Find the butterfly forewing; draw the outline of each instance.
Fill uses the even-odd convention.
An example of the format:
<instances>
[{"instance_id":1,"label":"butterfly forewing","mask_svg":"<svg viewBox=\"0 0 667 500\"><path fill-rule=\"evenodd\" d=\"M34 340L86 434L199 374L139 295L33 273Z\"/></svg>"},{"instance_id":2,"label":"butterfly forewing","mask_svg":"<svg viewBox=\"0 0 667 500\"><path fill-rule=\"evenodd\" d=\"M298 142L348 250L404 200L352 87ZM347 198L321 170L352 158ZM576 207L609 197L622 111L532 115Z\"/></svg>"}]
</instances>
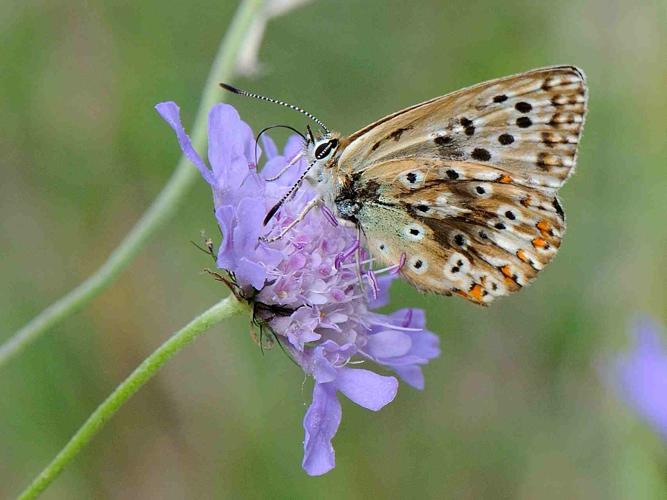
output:
<instances>
[{"instance_id":1,"label":"butterfly forewing","mask_svg":"<svg viewBox=\"0 0 667 500\"><path fill-rule=\"evenodd\" d=\"M397 264L405 253L404 276L418 288L444 294L457 293L477 303L487 303L495 297L516 291L529 282L555 255L565 228L564 214L555 192L573 171L586 108L586 88L582 72L574 67L553 67L534 71L485 83L417 105L383 119L352 135L338 162L339 174L354 181L353 191L359 196L361 208L356 218L368 241L370 252L384 261Z\"/></svg>"}]
</instances>

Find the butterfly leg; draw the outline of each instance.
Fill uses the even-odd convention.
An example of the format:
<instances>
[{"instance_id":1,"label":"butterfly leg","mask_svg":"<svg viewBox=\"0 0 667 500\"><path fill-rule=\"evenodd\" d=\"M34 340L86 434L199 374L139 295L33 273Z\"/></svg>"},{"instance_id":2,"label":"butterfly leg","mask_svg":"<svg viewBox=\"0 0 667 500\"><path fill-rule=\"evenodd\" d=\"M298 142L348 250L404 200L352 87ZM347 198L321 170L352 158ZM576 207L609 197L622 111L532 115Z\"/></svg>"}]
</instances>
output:
<instances>
[{"instance_id":1,"label":"butterfly leg","mask_svg":"<svg viewBox=\"0 0 667 500\"><path fill-rule=\"evenodd\" d=\"M281 177L286 171L294 165L297 161L303 157L304 153L305 152L301 151L292 158L277 174L271 177L266 178L266 181L274 181Z\"/></svg>"},{"instance_id":2,"label":"butterfly leg","mask_svg":"<svg viewBox=\"0 0 667 500\"><path fill-rule=\"evenodd\" d=\"M303 220L309 211L313 208L317 206L322 202L322 198L319 195L311 200L306 204L302 210L294 220L281 230L281 231L277 236L267 237L262 236L260 239L265 242L270 243L278 240L282 238L294 227Z\"/></svg>"},{"instance_id":3,"label":"butterfly leg","mask_svg":"<svg viewBox=\"0 0 667 500\"><path fill-rule=\"evenodd\" d=\"M355 268L356 276L362 293L365 293L365 287L362 276L361 259L361 253L362 249L361 244L361 230L360 226L356 226L357 232L357 239L359 242L355 252L355 261L356 259Z\"/></svg>"}]
</instances>

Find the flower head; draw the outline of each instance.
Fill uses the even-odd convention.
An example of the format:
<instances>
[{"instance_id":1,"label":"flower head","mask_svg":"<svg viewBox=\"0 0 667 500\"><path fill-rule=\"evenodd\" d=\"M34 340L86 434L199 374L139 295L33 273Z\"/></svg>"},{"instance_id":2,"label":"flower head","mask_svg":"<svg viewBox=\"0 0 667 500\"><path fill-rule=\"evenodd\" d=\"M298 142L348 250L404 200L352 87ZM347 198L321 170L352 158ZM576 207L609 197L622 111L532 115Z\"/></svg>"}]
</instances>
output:
<instances>
[{"instance_id":1,"label":"flower head","mask_svg":"<svg viewBox=\"0 0 667 500\"><path fill-rule=\"evenodd\" d=\"M369 410L378 411L396 397L398 379L366 369L372 362L392 371L410 385L422 390L424 382L421 366L439 355L438 337L426 330L423 310L403 309L387 316L371 310L388 303L388 289L395 276L386 272L375 274L367 268L368 260L353 229L339 224L327 209L313 209L280 239L269 243L259 237L277 234L298 216L301 210L316 193L304 184L267 225L263 225L264 216L290 188L305 168L305 161L299 160L279 178L271 180L303 150L303 143L297 135L289 139L281 156L269 138L263 140L264 151L268 159L259 173L255 164L256 145L251 131L231 105L218 104L209 113L209 168L194 150L180 122L179 110L174 102L158 104L157 110L175 131L184 154L195 164L212 188L215 212L223 237L217 256L217 266L227 272L243 296L263 307L255 309L259 317L308 375L314 378L313 400L304 418L305 438L303 468L311 475L324 474L335 466L334 453L331 441L339 426L341 414L338 392Z\"/></svg>"},{"instance_id":2,"label":"flower head","mask_svg":"<svg viewBox=\"0 0 667 500\"><path fill-rule=\"evenodd\" d=\"M650 318L643 318L635 322L631 332L634 343L632 350L617 357L611 367L609 375L612 384L621 398L647 421L663 438L667 441L667 348L661 335L662 328Z\"/></svg>"}]
</instances>

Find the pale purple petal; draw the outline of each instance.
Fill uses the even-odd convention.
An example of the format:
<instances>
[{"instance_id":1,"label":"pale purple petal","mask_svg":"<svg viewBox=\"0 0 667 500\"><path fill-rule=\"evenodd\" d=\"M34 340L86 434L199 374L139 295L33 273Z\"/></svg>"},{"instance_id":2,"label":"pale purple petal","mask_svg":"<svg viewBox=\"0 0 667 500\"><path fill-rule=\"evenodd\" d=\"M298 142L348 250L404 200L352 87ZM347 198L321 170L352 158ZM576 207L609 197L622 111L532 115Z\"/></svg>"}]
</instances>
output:
<instances>
[{"instance_id":1,"label":"pale purple petal","mask_svg":"<svg viewBox=\"0 0 667 500\"><path fill-rule=\"evenodd\" d=\"M305 432L304 445L304 456L302 466L307 473L312 476L322 475L335 467L335 453L331 442L339 426L341 419L341 407L336 395L336 389L333 383L327 384L315 384L312 402L306 413L303 423Z\"/></svg>"},{"instance_id":2,"label":"pale purple petal","mask_svg":"<svg viewBox=\"0 0 667 500\"><path fill-rule=\"evenodd\" d=\"M263 205L258 205L257 200L250 198L245 198L240 201L237 210L237 217L241 223L237 225L234 235L235 243L240 251L249 256L254 252L257 246L262 226L262 221L265 215L264 209Z\"/></svg>"},{"instance_id":3,"label":"pale purple petal","mask_svg":"<svg viewBox=\"0 0 667 500\"><path fill-rule=\"evenodd\" d=\"M384 274L375 278L378 285L378 288L375 294L369 294L368 305L369 309L376 309L385 306L389 303L389 291L391 284L399 276L391 274Z\"/></svg>"},{"instance_id":4,"label":"pale purple petal","mask_svg":"<svg viewBox=\"0 0 667 500\"><path fill-rule=\"evenodd\" d=\"M294 160L293 159L296 155L303 151L304 147L304 143L302 138L296 135L292 135L288 140L283 152L284 163ZM291 186L298 178L303 170L305 163L302 157L296 164L289 168L287 172L280 178L280 184L287 186Z\"/></svg>"},{"instance_id":5,"label":"pale purple petal","mask_svg":"<svg viewBox=\"0 0 667 500\"><path fill-rule=\"evenodd\" d=\"M667 440L667 350L661 335L662 330L659 325L646 318L634 324L633 333L634 346L632 350L624 355L619 356L612 368L612 380L615 385L620 396L644 418L648 421L663 438Z\"/></svg>"},{"instance_id":6,"label":"pale purple petal","mask_svg":"<svg viewBox=\"0 0 667 500\"><path fill-rule=\"evenodd\" d=\"M303 140L300 136L296 135L291 135L288 139L284 149L284 156L289 160L304 149L304 144Z\"/></svg>"},{"instance_id":7,"label":"pale purple petal","mask_svg":"<svg viewBox=\"0 0 667 500\"><path fill-rule=\"evenodd\" d=\"M266 270L262 265L242 256L237 262L235 268L235 274L238 281L241 286L250 285L256 289L261 289L264 285L266 277Z\"/></svg>"},{"instance_id":8,"label":"pale purple petal","mask_svg":"<svg viewBox=\"0 0 667 500\"><path fill-rule=\"evenodd\" d=\"M391 330L384 330L369 336L366 348L370 355L377 358L382 358L403 356L409 352L412 346L412 341L410 336L404 333Z\"/></svg>"},{"instance_id":9,"label":"pale purple petal","mask_svg":"<svg viewBox=\"0 0 667 500\"><path fill-rule=\"evenodd\" d=\"M421 332L412 332L408 333L412 340L411 354L424 359L425 360L429 360L438 357L441 353L439 337L433 333L425 330Z\"/></svg>"},{"instance_id":10,"label":"pale purple petal","mask_svg":"<svg viewBox=\"0 0 667 500\"><path fill-rule=\"evenodd\" d=\"M209 113L208 131L209 137L209 146L208 155L218 186L225 189L237 189L244 180L249 171L249 167L254 163L254 153L255 141L251 130L247 124L241 120L236 110L230 105L222 103L214 106Z\"/></svg>"},{"instance_id":11,"label":"pale purple petal","mask_svg":"<svg viewBox=\"0 0 667 500\"><path fill-rule=\"evenodd\" d=\"M337 387L344 395L357 404L365 408L375 411L379 410L394 399L397 393L398 386L398 382L396 378L389 376L382 376L368 370L361 369L341 368L335 383Z\"/></svg>"},{"instance_id":12,"label":"pale purple petal","mask_svg":"<svg viewBox=\"0 0 667 500\"><path fill-rule=\"evenodd\" d=\"M270 160L278 156L278 150L275 143L268 134L264 133L261 138L262 145L266 155L267 159Z\"/></svg>"},{"instance_id":13,"label":"pale purple petal","mask_svg":"<svg viewBox=\"0 0 667 500\"><path fill-rule=\"evenodd\" d=\"M180 116L180 109L176 103L172 102L164 102L156 105L155 108L165 121L169 124L176 134L181 149L184 154L199 170L201 174L209 184L214 185L215 181L210 171L192 145L190 139L186 133L181 123Z\"/></svg>"},{"instance_id":14,"label":"pale purple petal","mask_svg":"<svg viewBox=\"0 0 667 500\"><path fill-rule=\"evenodd\" d=\"M221 206L216 209L216 218L222 234L222 241L218 251L217 264L221 269L233 270L235 263L235 256L233 252L233 238L235 222L235 209L231 206Z\"/></svg>"},{"instance_id":15,"label":"pale purple petal","mask_svg":"<svg viewBox=\"0 0 667 500\"><path fill-rule=\"evenodd\" d=\"M423 329L425 326L425 314L424 310L415 308L407 308L403 309L399 309L388 316L392 319L392 323L396 324L397 326Z\"/></svg>"},{"instance_id":16,"label":"pale purple petal","mask_svg":"<svg viewBox=\"0 0 667 500\"><path fill-rule=\"evenodd\" d=\"M419 390L423 390L425 383L423 372L420 366L415 364L402 366L393 366L392 368L399 377L406 383Z\"/></svg>"},{"instance_id":17,"label":"pale purple petal","mask_svg":"<svg viewBox=\"0 0 667 500\"><path fill-rule=\"evenodd\" d=\"M313 376L318 383L326 383L334 381L337 377L338 371L332 364L325 354L325 352L321 345L314 349L312 359L312 367L311 369Z\"/></svg>"}]
</instances>

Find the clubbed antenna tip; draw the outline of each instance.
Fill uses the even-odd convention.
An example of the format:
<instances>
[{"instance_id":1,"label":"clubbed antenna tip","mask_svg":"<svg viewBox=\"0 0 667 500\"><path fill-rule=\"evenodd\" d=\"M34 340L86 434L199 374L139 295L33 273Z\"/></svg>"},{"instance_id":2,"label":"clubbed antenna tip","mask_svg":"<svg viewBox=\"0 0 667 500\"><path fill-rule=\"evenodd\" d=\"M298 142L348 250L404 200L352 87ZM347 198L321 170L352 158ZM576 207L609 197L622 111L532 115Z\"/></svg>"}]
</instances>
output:
<instances>
[{"instance_id":1,"label":"clubbed antenna tip","mask_svg":"<svg viewBox=\"0 0 667 500\"><path fill-rule=\"evenodd\" d=\"M242 91L241 91L238 89L237 88L225 83L220 83L219 85L225 90L226 90L235 94L237 94L242 95Z\"/></svg>"}]
</instances>

